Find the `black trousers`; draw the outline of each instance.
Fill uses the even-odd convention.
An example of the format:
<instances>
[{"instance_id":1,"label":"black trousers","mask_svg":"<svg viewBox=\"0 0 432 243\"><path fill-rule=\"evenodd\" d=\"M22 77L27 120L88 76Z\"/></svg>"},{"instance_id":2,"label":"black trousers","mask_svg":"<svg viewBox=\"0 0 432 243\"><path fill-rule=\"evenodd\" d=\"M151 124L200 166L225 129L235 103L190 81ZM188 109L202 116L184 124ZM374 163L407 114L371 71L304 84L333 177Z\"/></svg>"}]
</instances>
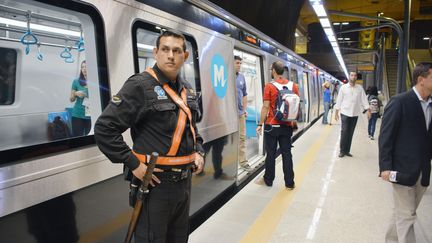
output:
<instances>
[{"instance_id":1,"label":"black trousers","mask_svg":"<svg viewBox=\"0 0 432 243\"><path fill-rule=\"evenodd\" d=\"M340 148L340 152L343 153L349 153L350 151L352 140L358 118L357 116L351 117L341 114L341 131Z\"/></svg>"},{"instance_id":2,"label":"black trousers","mask_svg":"<svg viewBox=\"0 0 432 243\"><path fill-rule=\"evenodd\" d=\"M291 150L291 139L293 131L292 127L287 126L281 127L273 127L269 125L265 125L264 130L264 137L266 153L265 166L265 170L264 179L267 185L271 185L275 177L275 163L277 146L278 142L281 151L285 186L290 187L294 186L294 177L293 164Z\"/></svg>"},{"instance_id":3,"label":"black trousers","mask_svg":"<svg viewBox=\"0 0 432 243\"><path fill-rule=\"evenodd\" d=\"M189 171L189 178L176 182L162 180L160 184L153 188L144 200L142 210L138 220L135 232L135 243L147 243L151 242L158 243L180 242L182 243L188 241L189 231L189 214L191 187L191 175Z\"/></svg>"},{"instance_id":4,"label":"black trousers","mask_svg":"<svg viewBox=\"0 0 432 243\"><path fill-rule=\"evenodd\" d=\"M90 132L91 126L91 119L86 119L74 117L72 117L72 128L73 136L76 137L81 136L85 136Z\"/></svg>"},{"instance_id":5,"label":"black trousers","mask_svg":"<svg viewBox=\"0 0 432 243\"><path fill-rule=\"evenodd\" d=\"M207 161L208 152L209 152L212 147L212 160L214 171L214 177L215 179L219 178L222 174L223 173L222 164L223 159L222 154L224 147L226 143L226 137L223 137L216 139L206 143L203 146L204 149L206 154L205 157L205 161Z\"/></svg>"}]
</instances>

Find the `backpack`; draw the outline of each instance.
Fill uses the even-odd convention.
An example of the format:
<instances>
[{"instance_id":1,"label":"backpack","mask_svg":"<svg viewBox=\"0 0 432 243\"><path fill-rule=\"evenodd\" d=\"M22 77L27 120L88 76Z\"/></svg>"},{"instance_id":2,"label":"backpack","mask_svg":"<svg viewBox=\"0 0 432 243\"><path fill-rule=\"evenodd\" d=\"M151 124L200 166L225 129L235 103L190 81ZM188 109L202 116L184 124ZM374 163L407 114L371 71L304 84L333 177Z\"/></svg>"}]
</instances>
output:
<instances>
[{"instance_id":1,"label":"backpack","mask_svg":"<svg viewBox=\"0 0 432 243\"><path fill-rule=\"evenodd\" d=\"M293 92L294 83L289 81L288 84L283 85L274 81L270 83L278 89L278 93L275 105L274 115L275 119L281 122L286 122L297 121L299 117L300 103L300 97Z\"/></svg>"},{"instance_id":2,"label":"backpack","mask_svg":"<svg viewBox=\"0 0 432 243\"><path fill-rule=\"evenodd\" d=\"M380 102L377 96L373 95L370 95L368 99L369 100L369 104L371 112L372 113L378 113L380 110Z\"/></svg>"}]
</instances>

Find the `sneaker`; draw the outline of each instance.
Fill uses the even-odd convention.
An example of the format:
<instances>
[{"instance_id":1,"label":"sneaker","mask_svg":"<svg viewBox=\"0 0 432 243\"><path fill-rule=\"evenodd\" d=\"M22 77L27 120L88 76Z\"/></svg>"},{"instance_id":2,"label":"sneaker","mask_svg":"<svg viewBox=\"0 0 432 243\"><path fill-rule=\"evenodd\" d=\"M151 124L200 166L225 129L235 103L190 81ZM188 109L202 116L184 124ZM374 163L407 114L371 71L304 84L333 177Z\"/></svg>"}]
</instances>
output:
<instances>
[{"instance_id":1,"label":"sneaker","mask_svg":"<svg viewBox=\"0 0 432 243\"><path fill-rule=\"evenodd\" d=\"M246 171L248 172L252 172L253 170L253 168L248 164L243 164L245 165L241 165L241 168Z\"/></svg>"}]
</instances>

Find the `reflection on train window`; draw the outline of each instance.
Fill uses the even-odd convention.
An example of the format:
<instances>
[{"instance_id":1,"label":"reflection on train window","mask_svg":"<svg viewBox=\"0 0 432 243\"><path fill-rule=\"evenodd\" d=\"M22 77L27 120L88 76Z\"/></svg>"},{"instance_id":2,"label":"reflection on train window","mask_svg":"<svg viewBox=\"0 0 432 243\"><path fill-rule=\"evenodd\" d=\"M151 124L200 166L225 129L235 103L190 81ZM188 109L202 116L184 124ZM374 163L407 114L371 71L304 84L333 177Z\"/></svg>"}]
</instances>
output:
<instances>
[{"instance_id":1,"label":"reflection on train window","mask_svg":"<svg viewBox=\"0 0 432 243\"><path fill-rule=\"evenodd\" d=\"M14 103L15 97L16 75L17 51L13 49L0 47L0 105L10 105Z\"/></svg>"},{"instance_id":2,"label":"reflection on train window","mask_svg":"<svg viewBox=\"0 0 432 243\"><path fill-rule=\"evenodd\" d=\"M94 23L89 15L49 5L24 0L12 1L0 0L0 42L1 84L0 104L13 104L9 106L0 106L0 138L0 151L47 143L51 141L92 134L92 127L102 109L96 53L95 32Z\"/></svg>"},{"instance_id":3,"label":"reflection on train window","mask_svg":"<svg viewBox=\"0 0 432 243\"><path fill-rule=\"evenodd\" d=\"M298 73L296 69L292 68L291 69L291 75L290 80L293 81L293 82L298 84Z\"/></svg>"},{"instance_id":4,"label":"reflection on train window","mask_svg":"<svg viewBox=\"0 0 432 243\"><path fill-rule=\"evenodd\" d=\"M155 62L152 51L156 44L156 40L160 34L160 27L154 27L150 30L141 28L137 28L136 35L138 55L139 72L143 72L146 69L154 66ZM185 35L186 39L186 50L190 53L188 58L185 62L180 72L181 77L186 80L191 84L193 88L196 92L200 91L195 83L199 82L198 73L194 67L198 66L197 59L197 50L192 43L192 41L190 36Z\"/></svg>"}]
</instances>

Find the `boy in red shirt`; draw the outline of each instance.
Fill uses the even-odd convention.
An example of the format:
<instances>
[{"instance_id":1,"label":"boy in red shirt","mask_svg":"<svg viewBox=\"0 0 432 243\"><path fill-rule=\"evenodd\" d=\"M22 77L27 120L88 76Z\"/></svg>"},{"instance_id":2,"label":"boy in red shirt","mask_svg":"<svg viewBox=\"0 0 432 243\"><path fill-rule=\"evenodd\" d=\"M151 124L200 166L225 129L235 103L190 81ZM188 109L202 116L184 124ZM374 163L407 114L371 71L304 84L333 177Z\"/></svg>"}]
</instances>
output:
<instances>
[{"instance_id":1,"label":"boy in red shirt","mask_svg":"<svg viewBox=\"0 0 432 243\"><path fill-rule=\"evenodd\" d=\"M267 154L265 161L265 168L264 181L267 186L272 186L275 175L275 164L277 145L279 141L280 151L281 149L285 185L287 189L291 190L295 188L294 177L293 164L291 150L291 139L293 131L297 130L297 124L294 122L282 122L275 119L274 114L276 107L276 100L278 96L278 89L272 83L267 83L264 89L263 106L261 111L260 122L256 129L257 134L261 134L262 128L265 120L264 133L265 149ZM283 77L284 70L285 66L283 62L277 61L271 65L272 76L275 82L284 85L288 85L289 81ZM294 83L291 90L300 97L298 85Z\"/></svg>"}]
</instances>

